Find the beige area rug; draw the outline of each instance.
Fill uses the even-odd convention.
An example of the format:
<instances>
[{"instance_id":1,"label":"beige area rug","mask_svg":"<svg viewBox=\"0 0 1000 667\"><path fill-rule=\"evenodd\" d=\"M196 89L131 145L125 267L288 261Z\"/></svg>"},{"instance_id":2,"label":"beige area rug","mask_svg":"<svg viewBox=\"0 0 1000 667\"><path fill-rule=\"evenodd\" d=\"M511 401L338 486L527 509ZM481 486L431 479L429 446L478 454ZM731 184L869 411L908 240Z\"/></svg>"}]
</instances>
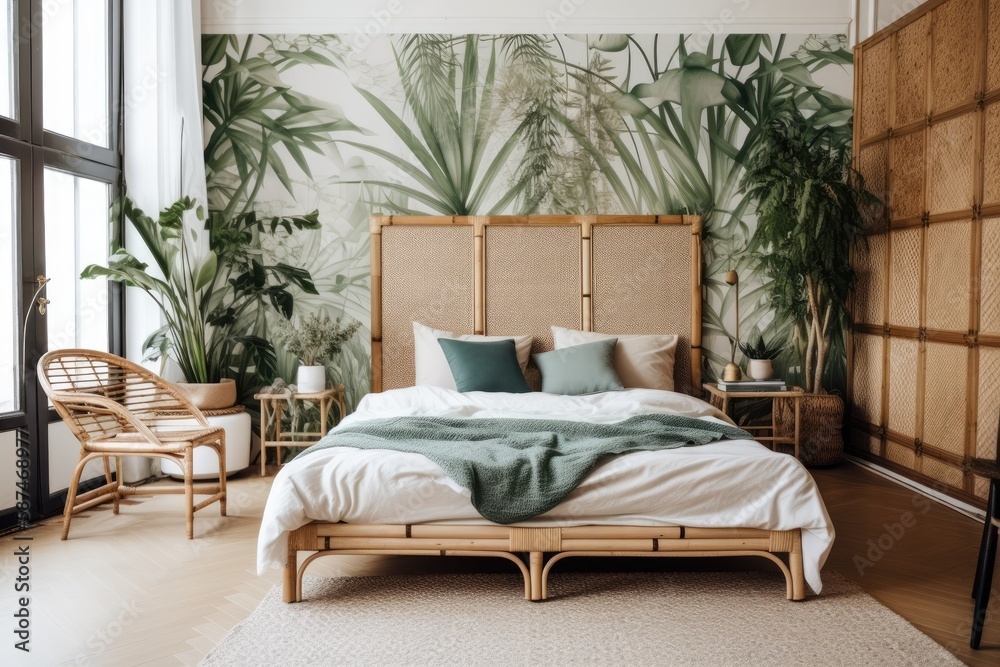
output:
<instances>
[{"instance_id":1,"label":"beige area rug","mask_svg":"<svg viewBox=\"0 0 1000 667\"><path fill-rule=\"evenodd\" d=\"M299 665L682 665L686 666L797 665L900 665L938 667L962 664L942 647L841 576L824 572L824 594L799 603L784 600L785 580L765 573L654 573L591 574L555 572L550 581L550 599L539 604L523 600L523 583L518 575L440 575L321 578L306 578L304 603L283 604L278 587L273 588L249 618L240 624L206 657L203 666Z\"/></svg>"}]
</instances>

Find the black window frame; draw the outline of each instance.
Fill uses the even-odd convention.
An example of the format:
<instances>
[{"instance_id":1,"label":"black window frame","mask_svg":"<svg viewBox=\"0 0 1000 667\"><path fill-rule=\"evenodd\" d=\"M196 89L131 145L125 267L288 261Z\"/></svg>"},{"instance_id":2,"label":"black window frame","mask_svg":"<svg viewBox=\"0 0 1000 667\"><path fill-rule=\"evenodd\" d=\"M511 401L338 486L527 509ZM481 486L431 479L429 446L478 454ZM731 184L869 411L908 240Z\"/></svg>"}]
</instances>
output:
<instances>
[{"instance_id":1,"label":"black window frame","mask_svg":"<svg viewBox=\"0 0 1000 667\"><path fill-rule=\"evenodd\" d=\"M112 201L122 192L123 35L122 28L123 0L108 0L108 148L44 129L43 113L43 53L45 0L16 0L17 104L17 119L0 117L0 155L8 155L19 159L19 200L16 227L21 260L18 329L32 303L28 303L37 286L36 276L45 275L44 176L46 168L58 169L71 175L108 182ZM0 433L26 426L29 434L31 520L59 513L65 501L66 490L52 490L48 474L48 425L59 419L37 382L35 365L47 346L47 332L44 319L36 314L30 318L25 341L27 349L20 410L0 417ZM125 300L122 285L109 283L108 346L112 353L122 355L124 351ZM15 527L19 521L13 508L0 508L0 531ZM80 485L82 491L93 484Z\"/></svg>"}]
</instances>

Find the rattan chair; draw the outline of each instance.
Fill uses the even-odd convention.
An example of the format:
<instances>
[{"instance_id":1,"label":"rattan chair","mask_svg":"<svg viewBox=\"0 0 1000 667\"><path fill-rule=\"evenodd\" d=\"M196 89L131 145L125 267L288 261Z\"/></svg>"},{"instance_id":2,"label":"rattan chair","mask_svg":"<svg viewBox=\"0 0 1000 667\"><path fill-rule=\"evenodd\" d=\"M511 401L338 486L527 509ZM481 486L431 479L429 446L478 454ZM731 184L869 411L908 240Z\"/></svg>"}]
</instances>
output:
<instances>
[{"instance_id":1,"label":"rattan chair","mask_svg":"<svg viewBox=\"0 0 1000 667\"><path fill-rule=\"evenodd\" d=\"M998 453L996 462L986 459L972 459L971 466L974 473L990 479L990 486L987 504L987 510L973 589L974 611L970 644L971 648L979 649L983 628L986 619L998 546L998 528L1000 528L1000 433L998 433Z\"/></svg>"},{"instance_id":2,"label":"rattan chair","mask_svg":"<svg viewBox=\"0 0 1000 667\"><path fill-rule=\"evenodd\" d=\"M200 411L173 385L128 360L106 353L89 350L71 349L48 352L38 363L40 383L54 407L81 444L80 458L69 487L64 513L63 540L67 538L73 514L109 501L113 502L113 514L119 514L119 499L134 494L184 493L185 499L187 538L193 538L193 521L195 512L219 500L221 516L226 516L225 433L222 428L211 426ZM121 484L122 457L127 455L150 456L174 460L184 471L184 488L134 487ZM201 445L215 450L219 459L219 484L195 486L193 482L193 450ZM77 497L81 474L88 462L103 459L106 484ZM110 458L115 458L119 479L112 478ZM211 496L197 504L193 501L196 494Z\"/></svg>"}]
</instances>

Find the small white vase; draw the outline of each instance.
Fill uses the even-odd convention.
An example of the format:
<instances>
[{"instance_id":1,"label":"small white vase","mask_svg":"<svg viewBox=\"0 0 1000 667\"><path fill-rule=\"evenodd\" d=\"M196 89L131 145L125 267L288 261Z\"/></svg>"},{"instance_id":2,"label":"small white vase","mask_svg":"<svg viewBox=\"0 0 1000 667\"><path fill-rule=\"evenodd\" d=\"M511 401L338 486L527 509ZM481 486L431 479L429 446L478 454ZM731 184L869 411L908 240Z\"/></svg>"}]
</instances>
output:
<instances>
[{"instance_id":1,"label":"small white vase","mask_svg":"<svg viewBox=\"0 0 1000 667\"><path fill-rule=\"evenodd\" d=\"M322 365L314 365L312 366L300 365L297 371L297 378L296 383L298 392L303 393L315 393L320 392L326 389L326 367Z\"/></svg>"},{"instance_id":2,"label":"small white vase","mask_svg":"<svg viewBox=\"0 0 1000 667\"><path fill-rule=\"evenodd\" d=\"M752 379L761 381L771 379L774 375L772 360L768 359L762 360L750 359L748 365L748 374Z\"/></svg>"}]
</instances>

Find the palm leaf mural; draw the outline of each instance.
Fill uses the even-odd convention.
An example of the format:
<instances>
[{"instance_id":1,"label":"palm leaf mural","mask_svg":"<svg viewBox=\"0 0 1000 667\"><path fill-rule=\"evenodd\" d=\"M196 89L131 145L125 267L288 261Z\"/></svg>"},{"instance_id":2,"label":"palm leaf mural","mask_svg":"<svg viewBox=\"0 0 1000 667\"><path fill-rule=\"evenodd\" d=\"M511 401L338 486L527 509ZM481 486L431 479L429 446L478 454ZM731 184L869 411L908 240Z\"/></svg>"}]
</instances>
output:
<instances>
[{"instance_id":1,"label":"palm leaf mural","mask_svg":"<svg viewBox=\"0 0 1000 667\"><path fill-rule=\"evenodd\" d=\"M733 329L734 293L720 278L730 268L740 272L741 331L791 343L778 363L779 372L795 381L796 333L786 319L774 317L759 273L744 248L755 227L755 207L738 189L745 164L777 105L789 101L843 145L849 145L852 104L824 85L829 73L853 64L843 38L736 35L703 41L683 36L594 35L415 35L378 37L365 52L354 52L338 35L206 37L206 115L211 131L205 150L213 208L237 213L262 206L277 216L290 207L320 211L324 230L261 248L266 256L292 253L311 274L319 294L296 295L296 304L310 312L345 313L367 322L369 305L367 219L372 213L454 215L552 213L698 213L705 219L705 362L709 375L728 360L728 332ZM828 385L843 385L843 338L835 341ZM340 364L347 375L368 369L361 342ZM356 383L348 392L360 397L364 387Z\"/></svg>"},{"instance_id":2,"label":"palm leaf mural","mask_svg":"<svg viewBox=\"0 0 1000 667\"><path fill-rule=\"evenodd\" d=\"M260 385L270 383L279 372L289 372L276 363L281 357L267 340L267 313L291 318L293 305L305 311L329 308L329 295L345 291L350 282L332 266L313 276L302 252L291 256L274 251L299 241L303 247L317 248L314 236L321 234L318 209L304 216L277 212L268 230L258 218L259 196L269 176L274 178L294 199L296 182L292 165L308 179L312 179L311 155L327 160L331 157L333 132L366 132L346 118L342 108L296 91L282 77L293 67L343 67L345 62L340 40L331 36L302 36L289 40L279 36L254 36L212 35L203 39L205 75L203 85L204 114L210 130L206 139L205 156L213 237L232 251L228 272L219 271L213 284L213 306L221 315L212 322L244 332L239 348L222 351L232 357L231 368L243 392L251 396ZM367 389L367 372L346 377L347 393L352 397ZM261 275L274 274L280 282L274 287L259 284ZM257 297L236 308L232 303L249 290ZM268 364L255 363L260 349L267 351ZM350 313L358 320L367 320L367 308ZM300 241L305 236L313 236L313 243Z\"/></svg>"}]
</instances>

